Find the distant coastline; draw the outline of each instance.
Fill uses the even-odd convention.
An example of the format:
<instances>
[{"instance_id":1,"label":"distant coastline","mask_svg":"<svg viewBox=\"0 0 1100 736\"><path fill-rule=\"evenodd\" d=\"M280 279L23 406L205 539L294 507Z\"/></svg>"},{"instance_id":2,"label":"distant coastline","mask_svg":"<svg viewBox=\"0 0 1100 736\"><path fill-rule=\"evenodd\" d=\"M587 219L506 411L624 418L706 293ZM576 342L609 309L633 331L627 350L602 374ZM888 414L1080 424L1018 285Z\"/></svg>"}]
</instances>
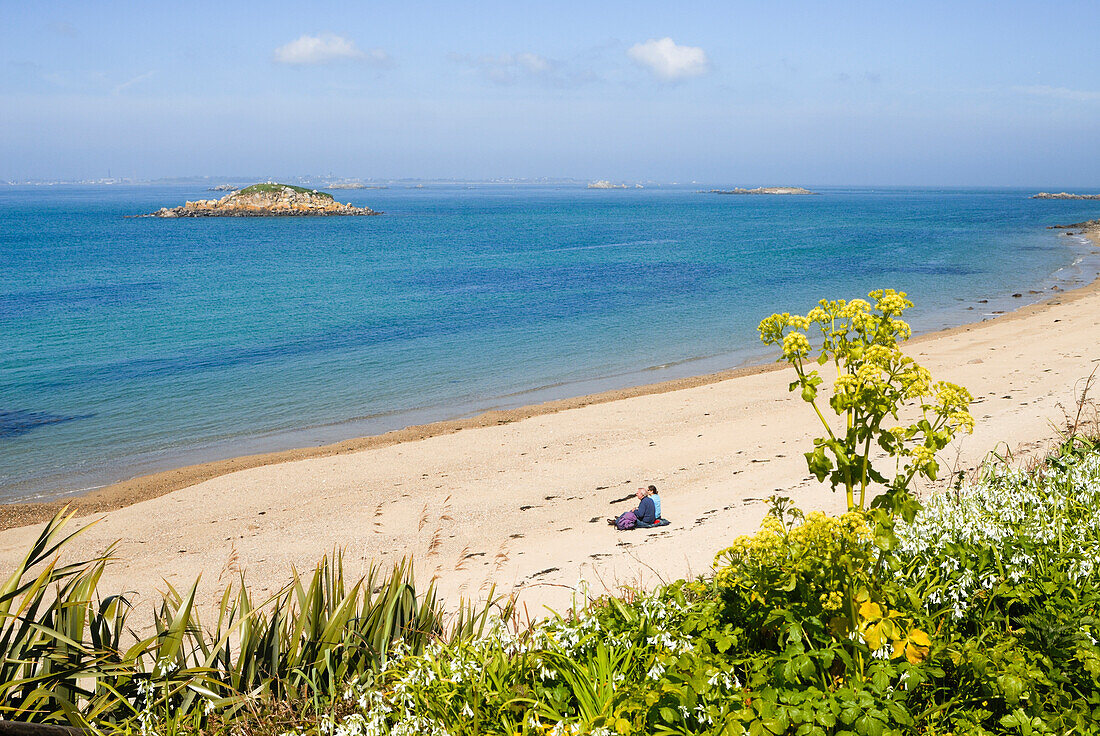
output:
<instances>
[{"instance_id":1,"label":"distant coastline","mask_svg":"<svg viewBox=\"0 0 1100 736\"><path fill-rule=\"evenodd\" d=\"M587 189L627 189L627 184L614 184L608 180L598 180L587 185Z\"/></svg>"},{"instance_id":2,"label":"distant coastline","mask_svg":"<svg viewBox=\"0 0 1100 736\"><path fill-rule=\"evenodd\" d=\"M384 185L371 185L360 183L350 182L352 183L337 183L328 185L327 188L337 190L374 190L387 189L388 187Z\"/></svg>"},{"instance_id":3,"label":"distant coastline","mask_svg":"<svg viewBox=\"0 0 1100 736\"><path fill-rule=\"evenodd\" d=\"M759 187L751 189L741 188L736 188L729 190L713 189L704 193L726 195L815 195L819 193L800 187Z\"/></svg>"}]
</instances>

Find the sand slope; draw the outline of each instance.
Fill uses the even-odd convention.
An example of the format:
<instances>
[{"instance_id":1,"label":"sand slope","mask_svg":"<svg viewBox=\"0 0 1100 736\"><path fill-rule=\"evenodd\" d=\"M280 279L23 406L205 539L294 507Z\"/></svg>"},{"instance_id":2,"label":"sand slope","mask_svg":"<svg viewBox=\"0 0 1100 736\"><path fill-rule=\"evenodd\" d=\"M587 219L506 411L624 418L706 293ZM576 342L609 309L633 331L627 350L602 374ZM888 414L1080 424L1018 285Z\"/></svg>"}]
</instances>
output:
<instances>
[{"instance_id":1,"label":"sand slope","mask_svg":"<svg viewBox=\"0 0 1100 736\"><path fill-rule=\"evenodd\" d=\"M844 499L809 478L802 453L818 431L812 411L786 389L793 375L787 370L768 370L675 390L583 405L549 414L494 415L493 423L406 442L240 470L103 514L73 551L92 553L120 539L119 562L109 568L104 589L135 590L144 601L165 580L181 586L202 574L204 600L210 600L232 557L257 590L272 591L287 580L290 565L308 569L319 556L340 545L352 567L414 555L420 576L438 575L442 593L452 599L483 594L494 580L500 592L517 591L533 614L545 605L567 607L578 579L587 579L595 591L625 583L647 584L708 569L715 551L739 534L752 531L767 508L764 499L775 492L789 495L805 508L840 509ZM958 463L970 467L995 445L1018 452L1047 443L1074 399L1074 386L1100 364L1100 288L1095 284L1001 318L916 339L907 349L937 377L967 386L976 398L977 431L957 444ZM670 528L616 533L604 520L631 505L609 503L644 483L657 483ZM38 530L32 526L0 531L0 562L13 564Z\"/></svg>"}]
</instances>

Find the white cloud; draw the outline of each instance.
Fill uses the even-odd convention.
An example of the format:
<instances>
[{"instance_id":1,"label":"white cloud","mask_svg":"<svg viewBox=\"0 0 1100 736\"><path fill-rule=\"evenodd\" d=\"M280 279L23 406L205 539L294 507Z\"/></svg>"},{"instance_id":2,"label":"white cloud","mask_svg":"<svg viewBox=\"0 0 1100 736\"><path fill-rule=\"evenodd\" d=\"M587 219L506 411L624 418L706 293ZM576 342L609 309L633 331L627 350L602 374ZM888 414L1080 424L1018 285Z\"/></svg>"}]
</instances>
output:
<instances>
[{"instance_id":1,"label":"white cloud","mask_svg":"<svg viewBox=\"0 0 1100 736\"><path fill-rule=\"evenodd\" d=\"M478 71L490 80L499 84L512 84L524 77L536 78L548 83L563 83L561 64L538 54L529 52L496 54L474 57L452 53L448 56L453 62Z\"/></svg>"},{"instance_id":2,"label":"white cloud","mask_svg":"<svg viewBox=\"0 0 1100 736\"><path fill-rule=\"evenodd\" d=\"M276 62L293 65L314 65L343 60L360 60L380 66L389 66L393 61L384 50L375 48L365 51L358 48L354 41L339 35L329 34L312 35L304 34L298 38L276 49L274 57Z\"/></svg>"},{"instance_id":3,"label":"white cloud","mask_svg":"<svg viewBox=\"0 0 1100 736\"><path fill-rule=\"evenodd\" d=\"M699 47L677 45L670 37L651 39L643 43L634 44L627 52L628 56L638 64L647 68L660 79L671 81L702 75L710 70L710 63L704 50Z\"/></svg>"},{"instance_id":4,"label":"white cloud","mask_svg":"<svg viewBox=\"0 0 1100 736\"><path fill-rule=\"evenodd\" d=\"M119 94L126 89L150 78L156 74L155 70L141 74L130 79L115 86L113 90L113 94Z\"/></svg>"},{"instance_id":5,"label":"white cloud","mask_svg":"<svg viewBox=\"0 0 1100 736\"><path fill-rule=\"evenodd\" d=\"M1016 87L1018 91L1034 96L1046 97L1077 102L1089 102L1100 101L1100 91L1080 90L1040 85L1032 86Z\"/></svg>"},{"instance_id":6,"label":"white cloud","mask_svg":"<svg viewBox=\"0 0 1100 736\"><path fill-rule=\"evenodd\" d=\"M546 58L534 53L525 52L515 55L515 62L520 66L532 73L543 73L549 71L552 66L551 62Z\"/></svg>"}]
</instances>

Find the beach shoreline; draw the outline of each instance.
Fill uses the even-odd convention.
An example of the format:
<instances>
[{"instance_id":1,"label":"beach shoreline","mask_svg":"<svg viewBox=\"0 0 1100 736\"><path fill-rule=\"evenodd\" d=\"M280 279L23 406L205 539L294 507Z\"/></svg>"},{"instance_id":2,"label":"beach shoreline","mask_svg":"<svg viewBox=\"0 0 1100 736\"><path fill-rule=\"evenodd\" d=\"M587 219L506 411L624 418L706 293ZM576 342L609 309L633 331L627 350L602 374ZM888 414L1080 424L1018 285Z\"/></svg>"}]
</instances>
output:
<instances>
[{"instance_id":1,"label":"beach shoreline","mask_svg":"<svg viewBox=\"0 0 1100 736\"><path fill-rule=\"evenodd\" d=\"M65 505L80 515L105 513L158 497L235 472L290 462L338 456L417 441L467 430L506 424L594 405L685 390L783 369L784 363L756 363L701 375L684 377L509 408L489 410L465 417L431 422L325 444L244 455L192 464L141 475L77 494L41 502L25 501L0 504L0 531L44 522ZM1091 282L1069 290L1059 290L1046 298L1005 313L986 317L978 321L916 334L909 342L911 346L925 341L965 333L992 323L1024 319L1052 305L1082 298L1100 289L1099 276ZM1080 232L1096 247L1100 247L1100 227Z\"/></svg>"},{"instance_id":2,"label":"beach shoreline","mask_svg":"<svg viewBox=\"0 0 1100 736\"><path fill-rule=\"evenodd\" d=\"M148 498L96 495L93 505L75 506L74 526L95 522L72 543L67 559L85 559L110 551L114 560L104 573L104 589L130 591L139 608L155 600L165 584L186 588L202 577L202 606L240 573L256 593L271 593L286 584L292 570L310 570L323 556L340 550L348 576L414 559L419 583L434 581L443 602L515 595L530 616L540 616L544 606L561 611L580 595L603 593L706 573L716 551L757 528L772 495L787 497L805 511L843 512L844 498L808 474L803 454L822 429L798 395L787 390L794 373L787 365L771 364L481 415L293 453L277 453L204 466L207 480L173 471L190 485L172 491L153 487ZM975 469L991 451L1017 459L1037 457L1058 441L1058 433L1074 410L1085 380L1100 367L1100 278L1086 286L984 321L924 334L908 342L903 349L940 379L966 386L974 396L975 433L958 437L941 455L942 478ZM609 528L604 520L628 508L635 487L657 484L671 526L622 533ZM0 564L17 564L39 531L30 514L0 533ZM61 504L43 505L28 511L46 516Z\"/></svg>"}]
</instances>

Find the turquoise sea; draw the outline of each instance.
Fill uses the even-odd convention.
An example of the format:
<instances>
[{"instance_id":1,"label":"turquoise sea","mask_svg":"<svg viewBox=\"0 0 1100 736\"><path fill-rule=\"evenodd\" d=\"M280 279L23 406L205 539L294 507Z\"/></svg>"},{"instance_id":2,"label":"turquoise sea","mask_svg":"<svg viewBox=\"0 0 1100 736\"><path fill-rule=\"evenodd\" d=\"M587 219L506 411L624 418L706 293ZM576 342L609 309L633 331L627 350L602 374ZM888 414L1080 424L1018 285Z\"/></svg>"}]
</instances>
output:
<instances>
[{"instance_id":1,"label":"turquoise sea","mask_svg":"<svg viewBox=\"0 0 1100 736\"><path fill-rule=\"evenodd\" d=\"M197 186L2 187L0 198L0 501L59 496L160 469L248 453L325 443L413 424L769 360L756 338L756 323L771 311L806 310L820 297L856 297L881 286L907 290L919 306L910 313L915 328L927 330L985 318L1095 277L1100 270L1098 252L1045 226L1100 217L1098 202L1029 200L1025 190L823 188L813 197L724 196L698 193L698 187L600 191L577 186L433 185L338 192L338 199L386 211L381 218L163 219L125 217L214 195Z\"/></svg>"}]
</instances>

